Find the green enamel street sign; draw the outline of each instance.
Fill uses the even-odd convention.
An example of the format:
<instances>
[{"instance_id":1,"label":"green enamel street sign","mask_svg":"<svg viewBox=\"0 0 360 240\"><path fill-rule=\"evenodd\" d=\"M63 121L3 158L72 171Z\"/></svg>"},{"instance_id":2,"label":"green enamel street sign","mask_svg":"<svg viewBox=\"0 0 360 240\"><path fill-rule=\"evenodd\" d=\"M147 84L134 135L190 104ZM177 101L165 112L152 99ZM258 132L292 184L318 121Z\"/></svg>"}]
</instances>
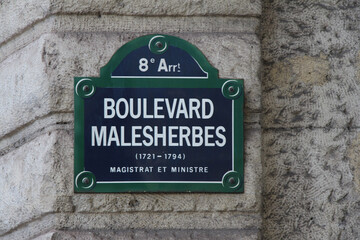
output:
<instances>
[{"instance_id":1,"label":"green enamel street sign","mask_svg":"<svg viewBox=\"0 0 360 240\"><path fill-rule=\"evenodd\" d=\"M218 79L218 70L212 67L202 53L194 46L186 41L176 37L164 35L147 35L129 42L120 48L100 71L100 77L75 77L74 88L75 113L74 186L76 192L244 192L243 152L243 106L244 102L243 79Z\"/></svg>"}]
</instances>

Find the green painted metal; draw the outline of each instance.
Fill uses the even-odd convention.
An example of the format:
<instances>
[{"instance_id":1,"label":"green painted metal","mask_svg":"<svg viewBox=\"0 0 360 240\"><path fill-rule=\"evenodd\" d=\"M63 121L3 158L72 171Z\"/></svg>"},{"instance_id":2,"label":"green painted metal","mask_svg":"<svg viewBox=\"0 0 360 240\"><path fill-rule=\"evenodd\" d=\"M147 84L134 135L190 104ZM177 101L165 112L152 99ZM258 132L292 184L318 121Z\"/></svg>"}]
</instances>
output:
<instances>
[{"instance_id":1,"label":"green painted metal","mask_svg":"<svg viewBox=\"0 0 360 240\"><path fill-rule=\"evenodd\" d=\"M218 79L218 70L211 66L211 65L199 49L185 40L172 36L155 34L139 37L123 45L112 57L108 63L100 71L100 77L74 77L74 105L75 111L74 115L75 121L74 131L75 135L74 150L74 191L81 193L90 192L94 193L111 192L211 192L240 193L244 191L244 158L243 148L244 143L243 132L244 83L242 79ZM98 88L162 88L166 89L171 88L199 88L199 90L209 88L217 88L223 93L224 97L233 100L233 121L234 125L233 134L233 155L234 159L233 166L233 171L226 173L223 177L222 182L210 183L196 183L192 182L186 183L161 182L137 183L96 183L96 176L85 169L84 164L84 102L94 94ZM144 46L148 46L153 53L160 54L170 45L184 50L191 55L209 76L205 79L158 78L147 79L141 78L123 78L117 79L111 78L111 74L125 57L133 51ZM159 40L155 42L149 42L157 36ZM159 41L162 44L156 45Z\"/></svg>"}]
</instances>

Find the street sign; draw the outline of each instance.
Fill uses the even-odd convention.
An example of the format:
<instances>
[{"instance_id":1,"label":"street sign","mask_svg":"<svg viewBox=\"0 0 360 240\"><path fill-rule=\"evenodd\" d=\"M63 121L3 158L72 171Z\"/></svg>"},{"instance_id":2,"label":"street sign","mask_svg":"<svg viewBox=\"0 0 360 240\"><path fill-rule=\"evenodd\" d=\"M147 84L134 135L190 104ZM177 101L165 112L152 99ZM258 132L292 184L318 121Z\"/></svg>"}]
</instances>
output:
<instances>
[{"instance_id":1,"label":"street sign","mask_svg":"<svg viewBox=\"0 0 360 240\"><path fill-rule=\"evenodd\" d=\"M74 87L75 111L74 185L75 192L244 192L243 156L243 80L235 79L219 79L217 70L210 65L202 53L194 46L188 42L176 37L164 35L148 35L136 39L124 45L113 55L108 64L100 69L100 77L75 77Z\"/></svg>"}]
</instances>

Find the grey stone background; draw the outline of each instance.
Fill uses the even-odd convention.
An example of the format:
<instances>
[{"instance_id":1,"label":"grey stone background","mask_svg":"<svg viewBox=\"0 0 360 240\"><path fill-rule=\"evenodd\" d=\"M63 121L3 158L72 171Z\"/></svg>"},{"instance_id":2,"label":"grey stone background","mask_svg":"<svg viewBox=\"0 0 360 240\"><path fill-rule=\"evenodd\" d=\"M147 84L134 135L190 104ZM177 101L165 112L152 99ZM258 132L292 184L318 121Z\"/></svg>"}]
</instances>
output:
<instances>
[{"instance_id":1,"label":"grey stone background","mask_svg":"<svg viewBox=\"0 0 360 240\"><path fill-rule=\"evenodd\" d=\"M96 0L92 1L56 0L0 0L0 239L276 239L360 239L360 136L359 132L360 92L360 3L355 0L284 1L280 0L183 0ZM219 72L221 78L245 78L245 194L73 194L73 76L98 76L100 67L104 66L119 47L137 37L151 33L160 33L178 36L197 46Z\"/></svg>"},{"instance_id":2,"label":"grey stone background","mask_svg":"<svg viewBox=\"0 0 360 240\"><path fill-rule=\"evenodd\" d=\"M359 189L360 145L359 122L360 96L360 1L284 1L263 1L263 10L261 19L262 77L262 112L263 182L263 239L360 239L360 194Z\"/></svg>"}]
</instances>

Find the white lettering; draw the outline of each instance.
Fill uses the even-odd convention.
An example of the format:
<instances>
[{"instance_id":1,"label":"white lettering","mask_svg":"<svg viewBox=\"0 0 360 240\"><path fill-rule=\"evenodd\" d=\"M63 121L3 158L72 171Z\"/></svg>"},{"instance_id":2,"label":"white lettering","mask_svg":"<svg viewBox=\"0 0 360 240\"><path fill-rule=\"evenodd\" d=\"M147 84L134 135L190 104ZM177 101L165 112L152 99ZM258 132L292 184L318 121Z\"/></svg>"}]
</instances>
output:
<instances>
[{"instance_id":1,"label":"white lettering","mask_svg":"<svg viewBox=\"0 0 360 240\"><path fill-rule=\"evenodd\" d=\"M97 126L92 126L92 136L91 138L92 142L92 146L95 146L95 139L96 141L96 145L99 146L106 146L106 126L101 126L100 132L99 134Z\"/></svg>"},{"instance_id":2,"label":"white lettering","mask_svg":"<svg viewBox=\"0 0 360 240\"><path fill-rule=\"evenodd\" d=\"M215 143L211 143L210 144L209 139L213 139L214 135L209 133L210 130L214 130L216 128L213 126L205 126L205 146L215 146Z\"/></svg>"},{"instance_id":3,"label":"white lettering","mask_svg":"<svg viewBox=\"0 0 360 240\"><path fill-rule=\"evenodd\" d=\"M153 131L152 127L148 126L145 126L143 129L143 133L144 137L148 139L148 141L144 140L143 141L143 145L149 147L147 146L152 146L154 141L153 140L153 136L148 133L148 132L152 132Z\"/></svg>"},{"instance_id":4,"label":"white lettering","mask_svg":"<svg viewBox=\"0 0 360 240\"><path fill-rule=\"evenodd\" d=\"M184 99L180 99L179 102L177 110L176 118L179 118L181 113L182 114L183 114L186 119L188 118L188 114L186 106L185 101Z\"/></svg>"},{"instance_id":5,"label":"white lettering","mask_svg":"<svg viewBox=\"0 0 360 240\"><path fill-rule=\"evenodd\" d=\"M169 126L168 133L168 139L169 143L168 146L179 146L179 143L173 142L173 140L175 137L176 139L178 135L174 133L173 134L173 130L177 130L179 128L176 126Z\"/></svg>"},{"instance_id":6,"label":"white lettering","mask_svg":"<svg viewBox=\"0 0 360 240\"><path fill-rule=\"evenodd\" d=\"M140 117L141 115L141 100L139 97L137 100L137 112L138 113L134 114L135 105L134 107L134 99L132 98L130 98L130 116L134 119L136 119Z\"/></svg>"},{"instance_id":7,"label":"white lettering","mask_svg":"<svg viewBox=\"0 0 360 240\"><path fill-rule=\"evenodd\" d=\"M128 142L127 144L125 141L125 127L123 126L121 126L121 134L120 132L121 138L120 136L121 140L121 146L131 146L131 143Z\"/></svg>"},{"instance_id":8,"label":"white lettering","mask_svg":"<svg viewBox=\"0 0 360 240\"><path fill-rule=\"evenodd\" d=\"M143 101L143 109L144 113L143 118L153 118L153 115L149 115L147 112L147 99L144 98Z\"/></svg>"},{"instance_id":9,"label":"white lettering","mask_svg":"<svg viewBox=\"0 0 360 240\"><path fill-rule=\"evenodd\" d=\"M197 118L200 119L200 115L199 110L200 106L200 102L199 100L194 98L190 98L189 101L189 118L192 119L193 117L193 112L194 112Z\"/></svg>"},{"instance_id":10,"label":"white lettering","mask_svg":"<svg viewBox=\"0 0 360 240\"><path fill-rule=\"evenodd\" d=\"M164 125L162 128L162 133L159 133L158 130L158 126L155 126L154 129L154 146L158 146L158 139L161 138L162 140L162 146L166 146L166 128Z\"/></svg>"},{"instance_id":11,"label":"white lettering","mask_svg":"<svg viewBox=\"0 0 360 240\"><path fill-rule=\"evenodd\" d=\"M164 116L162 113L160 116L159 111L161 111L163 110L163 106L159 106L160 101L161 102L164 102L164 99L162 98L155 98L154 101L154 118L161 119L165 118L164 117Z\"/></svg>"},{"instance_id":12,"label":"white lettering","mask_svg":"<svg viewBox=\"0 0 360 240\"><path fill-rule=\"evenodd\" d=\"M116 103L116 112L117 116L121 119L123 119L127 117L129 112L129 106L127 100L123 98L120 98ZM124 112L122 115L120 112L120 105L121 103L125 103L123 104L124 106Z\"/></svg>"},{"instance_id":13,"label":"white lettering","mask_svg":"<svg viewBox=\"0 0 360 240\"><path fill-rule=\"evenodd\" d=\"M169 99L166 98L165 100L166 106L168 113L168 115L170 119L173 119L175 113L175 109L176 105L178 99L177 98L173 98L175 99L173 100L171 108L170 107Z\"/></svg>"},{"instance_id":14,"label":"white lettering","mask_svg":"<svg viewBox=\"0 0 360 240\"><path fill-rule=\"evenodd\" d=\"M185 141L187 145L187 146L191 146L191 144L189 138L189 137L191 133L190 128L186 126L180 126L179 131L179 145L182 146L183 146L183 142L185 139ZM185 132L186 130L186 134Z\"/></svg>"},{"instance_id":15,"label":"white lettering","mask_svg":"<svg viewBox=\"0 0 360 240\"><path fill-rule=\"evenodd\" d=\"M166 60L163 58L161 58L160 61L158 68L157 72L158 71L159 72L163 71L168 72L167 63L166 65Z\"/></svg>"},{"instance_id":16,"label":"white lettering","mask_svg":"<svg viewBox=\"0 0 360 240\"><path fill-rule=\"evenodd\" d=\"M114 111L115 101L111 98L104 98L104 117L105 119L112 118L115 116L115 109ZM108 113L110 109L111 113L109 115ZM110 102L110 106L109 104Z\"/></svg>"},{"instance_id":17,"label":"white lettering","mask_svg":"<svg viewBox=\"0 0 360 240\"><path fill-rule=\"evenodd\" d=\"M136 134L136 130L141 130L142 127L140 126L133 126L132 129L132 146L140 146L143 144L136 142L137 137L138 138L142 136L140 134Z\"/></svg>"},{"instance_id":18,"label":"white lettering","mask_svg":"<svg viewBox=\"0 0 360 240\"><path fill-rule=\"evenodd\" d=\"M192 146L195 147L200 147L203 143L203 139L202 135L203 133L203 129L201 127L197 126L193 126L192 129Z\"/></svg>"},{"instance_id":19,"label":"white lettering","mask_svg":"<svg viewBox=\"0 0 360 240\"><path fill-rule=\"evenodd\" d=\"M221 132L220 134L220 130L222 132L226 132L225 128L222 126L220 126L216 128L215 132L216 136L222 140L223 141L216 140L215 142L217 146L221 147L225 146L226 142L226 138Z\"/></svg>"},{"instance_id":20,"label":"white lettering","mask_svg":"<svg viewBox=\"0 0 360 240\"><path fill-rule=\"evenodd\" d=\"M209 99L202 99L202 119L210 119L213 115L214 111L214 107L213 102ZM206 103L208 103L210 110L208 114L206 114Z\"/></svg>"},{"instance_id":21,"label":"white lettering","mask_svg":"<svg viewBox=\"0 0 360 240\"><path fill-rule=\"evenodd\" d=\"M115 142L117 147L118 146L120 145L119 140L118 134L115 126L111 126L109 136L108 142L107 146L111 146L111 144L114 140Z\"/></svg>"}]
</instances>

